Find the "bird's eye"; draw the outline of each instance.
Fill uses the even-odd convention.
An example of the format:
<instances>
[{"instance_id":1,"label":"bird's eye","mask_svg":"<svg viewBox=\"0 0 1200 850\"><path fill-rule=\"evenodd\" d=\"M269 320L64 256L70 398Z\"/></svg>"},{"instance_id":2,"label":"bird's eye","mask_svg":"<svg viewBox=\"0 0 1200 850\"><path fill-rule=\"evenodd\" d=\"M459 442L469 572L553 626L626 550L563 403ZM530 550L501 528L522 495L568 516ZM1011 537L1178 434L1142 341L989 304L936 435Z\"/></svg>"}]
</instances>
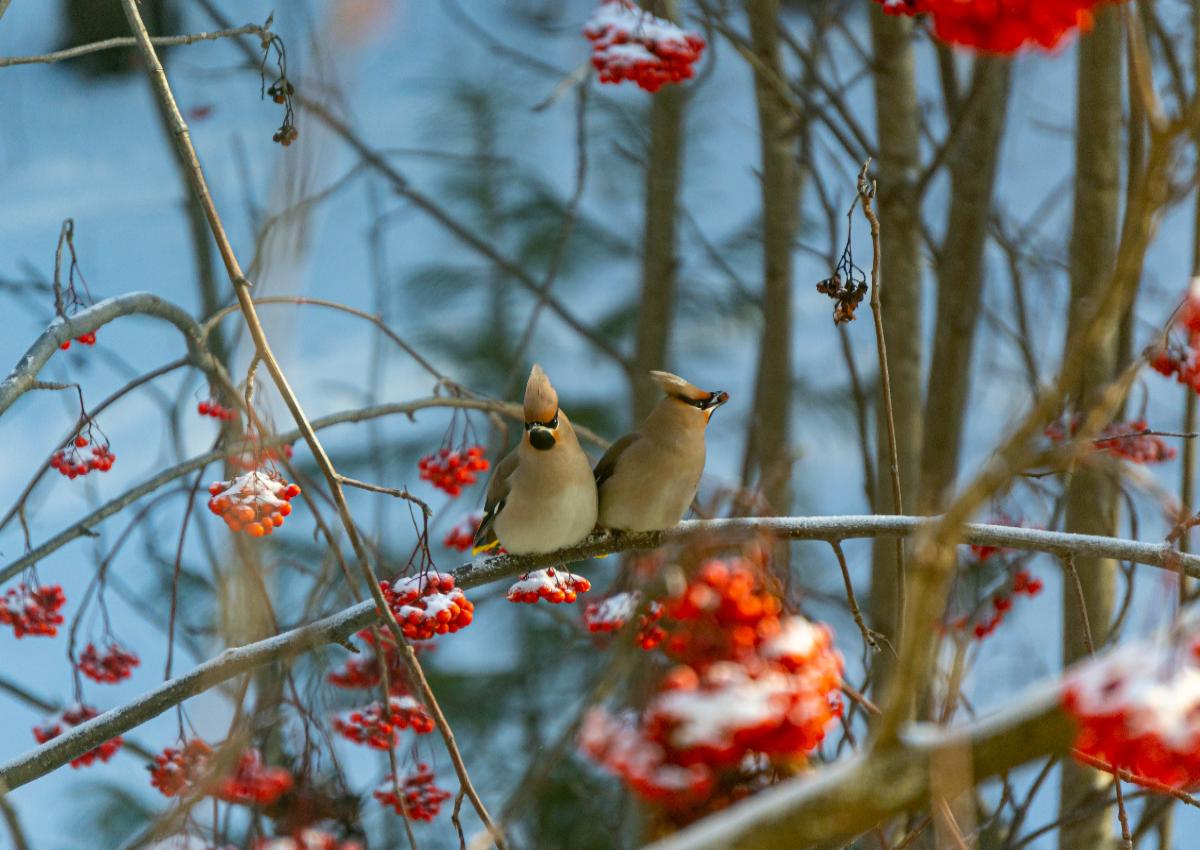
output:
<instances>
[{"instance_id":1,"label":"bird's eye","mask_svg":"<svg viewBox=\"0 0 1200 850\"><path fill-rule=\"evenodd\" d=\"M559 419L557 410L553 418L545 422L535 421L530 421L525 423L525 430L529 431L536 426L552 430L554 430L558 427Z\"/></svg>"}]
</instances>

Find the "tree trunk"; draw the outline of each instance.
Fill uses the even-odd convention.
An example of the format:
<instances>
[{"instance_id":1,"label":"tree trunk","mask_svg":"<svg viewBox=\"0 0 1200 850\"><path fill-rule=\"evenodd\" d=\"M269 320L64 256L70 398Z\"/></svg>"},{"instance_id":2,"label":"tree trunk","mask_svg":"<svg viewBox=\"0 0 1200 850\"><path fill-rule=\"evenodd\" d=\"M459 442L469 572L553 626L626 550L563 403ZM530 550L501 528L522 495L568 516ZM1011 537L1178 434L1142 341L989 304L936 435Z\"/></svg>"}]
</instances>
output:
<instances>
[{"instance_id":1,"label":"tree trunk","mask_svg":"<svg viewBox=\"0 0 1200 850\"><path fill-rule=\"evenodd\" d=\"M871 4L870 18L874 59L874 82L878 136L878 210L881 228L881 252L882 314L887 341L902 498L906 505L915 505L921 447L922 418L921 247L920 216L913 182L919 158L919 117L911 19L885 15L877 4ZM872 626L890 639L897 637L899 588L895 541L879 538L873 545L871 606ZM877 438L876 513L896 513L889 479L891 463L887 438ZM890 668L886 651L877 658L876 693L881 692ZM887 434L880 403L877 435Z\"/></svg>"},{"instance_id":2,"label":"tree trunk","mask_svg":"<svg viewBox=\"0 0 1200 850\"><path fill-rule=\"evenodd\" d=\"M763 326L744 476L748 482L754 473L771 512L786 515L791 505L791 456L789 426L792 393L791 330L792 245L797 220L798 174L796 159L796 140L790 108L771 81L787 79L779 51L779 0L746 0L753 51L762 65L755 68L755 90L760 127L763 248Z\"/></svg>"},{"instance_id":3,"label":"tree trunk","mask_svg":"<svg viewBox=\"0 0 1200 850\"><path fill-rule=\"evenodd\" d=\"M1121 31L1118 16L1110 9L1099 13L1094 31L1082 39L1079 47L1074 212L1070 247L1071 301L1068 322L1068 341L1095 311L1095 302L1113 273L1118 224L1122 109L1121 68ZM1119 484L1110 470L1082 464L1071 478L1066 497L1066 528L1074 532L1107 535L1116 534ZM1113 614L1116 565L1112 559L1077 557L1075 563L1081 585L1093 642L1098 647L1105 641ZM1115 323L1109 323L1110 331L1087 359L1081 383L1072 392L1073 408L1082 412L1093 404L1115 375L1119 353L1119 337ZM1109 785L1110 775L1067 761L1062 767L1060 812L1064 816L1077 810L1087 798ZM1059 836L1059 848L1103 848L1111 842L1111 812L1103 811L1081 821L1066 822ZM1063 597L1063 656L1064 666L1086 654L1085 625L1069 575Z\"/></svg>"},{"instance_id":4,"label":"tree trunk","mask_svg":"<svg viewBox=\"0 0 1200 850\"><path fill-rule=\"evenodd\" d=\"M920 513L937 513L955 485L968 401L973 344L984 287L984 256L992 208L993 191L1008 101L1011 62L995 57L978 59L973 67L977 85L970 86L975 98L962 104L960 137L947 158L952 188L948 221L937 269L938 284L937 313L927 389L924 438L920 484ZM893 337L888 335L890 350Z\"/></svg>"}]
</instances>

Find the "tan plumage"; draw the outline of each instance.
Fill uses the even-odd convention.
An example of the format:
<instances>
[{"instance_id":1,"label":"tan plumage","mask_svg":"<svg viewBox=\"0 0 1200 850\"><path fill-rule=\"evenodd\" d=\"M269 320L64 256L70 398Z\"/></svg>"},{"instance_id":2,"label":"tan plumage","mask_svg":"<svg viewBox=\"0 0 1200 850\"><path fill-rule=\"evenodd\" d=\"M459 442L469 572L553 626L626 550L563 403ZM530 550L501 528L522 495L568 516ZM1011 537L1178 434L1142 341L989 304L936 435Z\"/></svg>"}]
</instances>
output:
<instances>
[{"instance_id":1,"label":"tan plumage","mask_svg":"<svg viewBox=\"0 0 1200 850\"><path fill-rule=\"evenodd\" d=\"M685 515L695 496L706 459L705 430L712 411L728 400L728 393L704 391L671 373L652 371L649 376L667 393L635 431L616 441L596 465L595 474L599 496L599 525L612 529L634 531L660 530L674 526Z\"/></svg>"},{"instance_id":2,"label":"tan plumage","mask_svg":"<svg viewBox=\"0 0 1200 850\"><path fill-rule=\"evenodd\" d=\"M525 431L518 446L497 465L487 489L484 516L474 542L476 552L492 548L498 544L514 554L550 551L579 542L593 530L597 515L597 491L589 462L565 413L559 409L557 394L541 367L535 364L528 379L524 401Z\"/></svg>"}]
</instances>

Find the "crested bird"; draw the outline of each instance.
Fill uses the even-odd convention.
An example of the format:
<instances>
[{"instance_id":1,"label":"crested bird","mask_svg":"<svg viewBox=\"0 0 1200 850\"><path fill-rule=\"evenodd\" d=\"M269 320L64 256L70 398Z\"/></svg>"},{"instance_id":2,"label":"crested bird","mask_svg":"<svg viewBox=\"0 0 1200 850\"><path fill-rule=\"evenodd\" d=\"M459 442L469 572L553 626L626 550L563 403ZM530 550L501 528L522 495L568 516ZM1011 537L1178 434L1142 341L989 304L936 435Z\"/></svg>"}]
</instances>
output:
<instances>
[{"instance_id":1,"label":"crested bird","mask_svg":"<svg viewBox=\"0 0 1200 850\"><path fill-rule=\"evenodd\" d=\"M550 551L577 543L589 535L596 524L598 498L590 462L580 445L566 413L559 408L557 393L540 365L534 364L528 380L524 398L525 430L517 447L497 465L487 489L484 515L474 540L473 555L501 544L509 553L520 554Z\"/></svg>"},{"instance_id":2,"label":"crested bird","mask_svg":"<svg viewBox=\"0 0 1200 850\"><path fill-rule=\"evenodd\" d=\"M599 524L605 528L624 531L649 531L670 528L682 519L695 497L706 460L705 431L713 411L729 399L728 392L702 390L676 375L660 371L650 371L649 376L666 394L651 411L636 431L622 437L611 446L596 465L594 473L599 495Z\"/></svg>"}]
</instances>

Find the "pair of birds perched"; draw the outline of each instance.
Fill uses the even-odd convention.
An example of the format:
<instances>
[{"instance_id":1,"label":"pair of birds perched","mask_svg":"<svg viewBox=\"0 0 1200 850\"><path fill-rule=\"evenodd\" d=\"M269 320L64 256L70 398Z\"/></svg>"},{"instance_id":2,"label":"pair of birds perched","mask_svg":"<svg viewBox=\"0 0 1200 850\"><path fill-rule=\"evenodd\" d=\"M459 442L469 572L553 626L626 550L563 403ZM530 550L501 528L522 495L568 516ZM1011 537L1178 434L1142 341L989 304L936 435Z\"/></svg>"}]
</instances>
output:
<instances>
[{"instance_id":1,"label":"pair of birds perched","mask_svg":"<svg viewBox=\"0 0 1200 850\"><path fill-rule=\"evenodd\" d=\"M682 519L694 499L705 462L705 429L714 410L729 399L727 392L702 390L674 374L651 370L650 376L666 394L635 431L614 442L593 469L565 413L559 408L557 394L541 366L533 365L524 396L525 431L519 445L497 465L487 488L484 516L475 537L473 554L502 545L509 553L524 554L551 551L580 542L597 526L620 531L650 531L672 527Z\"/></svg>"}]
</instances>

